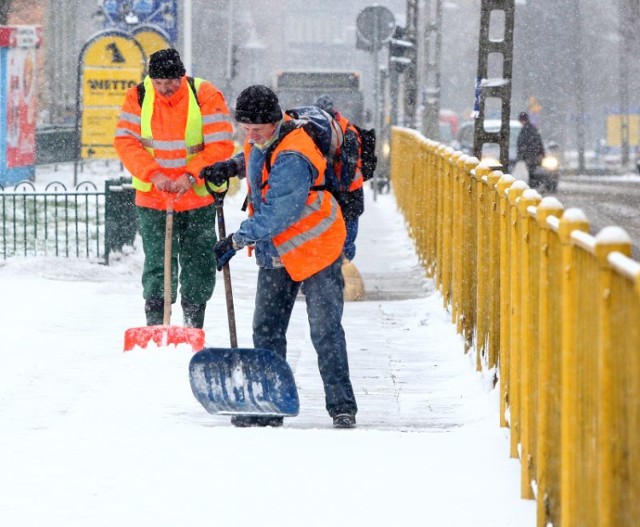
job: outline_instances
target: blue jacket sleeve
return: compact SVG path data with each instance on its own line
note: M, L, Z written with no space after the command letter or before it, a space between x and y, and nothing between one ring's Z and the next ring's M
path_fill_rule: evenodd
M259 190L255 193L255 197L252 201L254 208L254 215L243 221L234 235L234 241L239 245L244 246L263 240L269 240L286 229L299 219L303 211L312 182L316 179L317 171L304 156L296 152L286 151L278 155L269 175L269 187L265 195L265 200L261 199Z
M237 172L237 177L240 179L244 179L246 176L246 170L245 163L244 154L241 150L240 152L231 158L235 164Z

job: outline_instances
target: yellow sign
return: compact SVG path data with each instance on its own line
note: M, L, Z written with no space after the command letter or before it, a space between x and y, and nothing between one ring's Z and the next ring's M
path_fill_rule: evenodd
M84 107L112 105L121 106L125 95L129 88L136 85L140 82L140 70L130 70L124 69L115 71L95 68L85 68L84 72L83 81Z
M137 40L125 33L117 31L106 31L99 34L86 45L81 56L82 64L82 100L81 156L97 158L118 158L112 143L122 104L127 90L142 81L146 62L146 55Z
M607 145L613 147L622 147L622 116L618 114L611 114L607 116ZM640 116L637 114L630 114L627 116L628 120L628 144L631 146L635 146L639 144Z
M113 142L116 126L120 113L120 106L117 107L103 107L85 108L82 114L82 146L81 150L83 158L116 158Z
M145 60L144 52L137 40L127 34L106 31L103 35L99 34L86 48L84 52L83 61L84 66L96 66L111 69L136 68L144 68Z
M151 26L146 26L142 25L135 28L132 34L142 47L147 57L148 57L155 52L160 50L172 47L168 36L158 28Z

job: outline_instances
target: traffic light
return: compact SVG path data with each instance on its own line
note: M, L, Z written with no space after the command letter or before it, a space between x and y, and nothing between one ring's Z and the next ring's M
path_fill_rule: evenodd
M239 72L240 52L240 47L234 43L231 48L231 53L230 76L232 79L237 77Z
M398 25L395 29L393 37L389 40L389 58L390 66L394 66L397 73L404 73L405 71L412 62L414 54L415 45L412 41L405 38L406 29Z

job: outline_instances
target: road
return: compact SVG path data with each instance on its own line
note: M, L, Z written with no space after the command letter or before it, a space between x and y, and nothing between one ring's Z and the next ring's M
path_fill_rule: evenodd
M565 208L575 207L581 209L585 214L590 223L590 233L595 236L603 227L614 225L624 228L631 238L633 245L633 256L636 260L640 260L640 177L594 176L567 176L561 178L557 192L553 194L559 199Z

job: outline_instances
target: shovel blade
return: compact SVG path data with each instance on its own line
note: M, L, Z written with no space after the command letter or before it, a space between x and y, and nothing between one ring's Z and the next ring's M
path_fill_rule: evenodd
M153 342L158 347L162 347L172 345L189 344L194 352L204 348L205 335L203 329L168 325L157 325L132 328L125 330L124 347L124 351L130 351L136 347L146 348L149 343Z
M189 375L192 392L208 413L224 415L295 416L299 411L299 399L292 371L287 362L272 351L265 349L231 348L206 348L196 353L191 359L189 367Z

